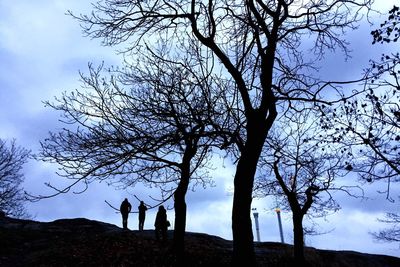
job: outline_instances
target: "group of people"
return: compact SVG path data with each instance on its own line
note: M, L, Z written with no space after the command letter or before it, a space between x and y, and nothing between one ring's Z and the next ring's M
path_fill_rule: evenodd
M163 205L159 206L154 225L155 227L155 232L157 240L160 240L161 237L164 242L167 238L167 230L170 225L169 221L167 219L167 215L166 210ZM124 229L129 229L127 228L128 222L128 216L132 209L132 206L126 197L120 206L120 210L122 217L122 224ZM139 231L143 231L147 207L143 201L141 201L138 207L138 211L139 215L138 217L139 221L139 228L138 226Z

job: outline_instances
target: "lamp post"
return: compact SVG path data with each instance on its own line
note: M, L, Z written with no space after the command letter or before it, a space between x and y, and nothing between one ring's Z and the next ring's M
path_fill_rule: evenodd
M256 208L251 209L254 211L253 214L255 221L256 230L257 238L257 242L260 242L259 224L258 219L258 215L259 215L256 209Z
M275 210L277 214L279 229L281 241L281 243L284 243L284 240L282 226L280 212L282 211L278 208L275 209Z

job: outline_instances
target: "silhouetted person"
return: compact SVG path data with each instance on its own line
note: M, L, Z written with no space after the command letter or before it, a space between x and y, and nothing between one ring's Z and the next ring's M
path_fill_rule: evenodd
M155 229L156 239L159 240L160 240L160 234L161 236L163 241L166 241L167 239L167 229L169 225L168 224L166 210L162 204L159 208L159 209L156 216L155 225L154 223Z
M146 212L147 208L144 203L145 202L141 201L139 207L138 205L139 215L139 230L142 231L144 226Z
M129 212L131 211L131 205L128 201L126 197L125 200L121 203L120 210L120 211L122 215L122 220L123 228L126 229L127 229L128 219Z

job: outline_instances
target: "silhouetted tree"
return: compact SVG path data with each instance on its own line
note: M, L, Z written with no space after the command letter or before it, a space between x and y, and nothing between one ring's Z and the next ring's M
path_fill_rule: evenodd
M227 147L232 143L236 146L237 165L234 180L234 196L232 214L233 246L233 264L247 263L254 266L255 261L250 213L254 178L259 158L267 135L282 105L291 107L292 101L328 102L333 99L322 99L323 91L334 89L334 82L318 82L315 63L324 56L325 52L340 49L347 53L346 43L342 36L345 29L354 29L360 19L363 8L369 8L372 1L368 0L350 1L307 1L303 2L282 0L254 1L133 1L109 0L95 2L92 14L78 16L87 35L96 38L102 38L105 45L115 45L127 42L126 52L135 52L138 48L160 39L173 40L177 43L184 43L190 39L197 39L204 47L203 60L199 62L206 69L212 67L214 71L226 75L227 86L220 88L228 91L231 96L226 98L232 105L227 106L225 112L227 127L221 133L228 140ZM211 54L219 60L207 66Z
M369 78L365 83L366 92L351 101L347 101L323 118L326 123L336 125L336 132L332 136L336 141L348 146L349 153L353 154L353 159L349 165L349 169L358 173L362 181L366 182L385 181L388 189L380 192L386 194L387 200L394 201L390 193L391 185L400 181L400 111L399 101L400 97L399 91L400 87L400 56L398 52L390 54L383 54L379 60L371 60L371 65L367 70ZM400 29L397 25L400 19L399 7L395 6L389 11L389 18L381 24L379 28L371 32L373 39L373 44L378 43L382 44L398 41ZM385 240L390 240L389 235L393 233L393 242L398 238L398 214L388 213L387 218L380 221L391 223L393 228L374 234L375 238Z
M135 64L128 64L122 69L110 69L111 78L102 78L102 67L97 68L89 67L89 76L81 75L84 90L77 90L69 94L65 93L54 103L48 103L53 109L63 112L64 123L78 125L75 129L68 127L59 132L51 133L49 138L41 143L41 152L39 156L41 160L58 163L63 171L60 175L75 181L66 188L57 190L56 194L66 192L76 184L80 182L87 185L94 181L104 181L125 188L141 183L162 188L164 196L173 194L175 213L174 248L177 254L178 265L182 259L184 248L184 236L186 224L186 206L185 197L191 183L193 187L197 184L205 185L210 181L203 167L207 164L212 136L207 133L207 122L213 105L210 88L203 82L204 78L192 73L196 68L189 57L172 59L150 56L143 55Z
M376 240L387 242L400 242L400 215L395 213L387 213L385 219L380 219L378 220L382 222L391 225L391 227L380 231L376 233L372 233Z
M30 153L29 151L16 145L15 140L12 140L8 146L5 140L0 139L0 210L8 216L19 218L29 217L29 216L24 206L25 199L23 189L21 186L24 180L24 175L22 172L23 165L25 164Z
M397 42L400 36L400 27L399 29L398 24L400 21L400 10L398 6L393 6L393 8L388 12L389 14L388 19L381 23L379 28L370 32L373 37L373 44L378 43L384 43Z
M400 130L399 123L400 119L399 94L400 82L399 77L400 55L396 54L383 54L378 62L371 60L371 65L367 70L369 79L366 80L365 86L366 90L356 98L345 101L335 108L325 106L323 120L327 127L331 125L336 125L336 132L332 136L332 140L348 145L352 154L356 155L350 167L353 171L357 171L362 179L369 182L380 180L388 180L388 192L389 194L390 183L398 180L400 172L400 156L399 152ZM394 7L390 12L389 19L380 25L380 28L371 32L374 39L373 43L379 42L383 43L393 41L397 41L399 29L396 25L400 17L399 7Z
M356 196L352 189L358 188L352 185L345 185L343 181L336 181L348 173L346 148L327 141L326 137L330 133L322 129L315 110L310 109L300 112L288 112L276 121L267 140L265 149L260 162L260 171L256 181L255 196L262 197L274 196L278 201L281 208L292 210L292 216L294 239L294 255L297 263L305 264L304 249L304 237L303 220L306 215L314 217L324 217L330 212L336 212L339 208L331 193L335 191L343 191L352 196ZM362 190L356 193L361 196Z

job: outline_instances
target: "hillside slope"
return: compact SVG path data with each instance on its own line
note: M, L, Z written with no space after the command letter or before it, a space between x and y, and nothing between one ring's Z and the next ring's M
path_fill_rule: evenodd
M40 222L7 218L0 218L0 266L158 266L171 266L173 261L170 249L172 232L169 232L169 240L166 245L155 241L153 230L147 230L143 232L124 230L114 225L82 218L57 220L52 222ZM204 266L229 266L232 249L232 242L215 236L197 233L187 233L186 240L186 265L191 267ZM400 258L387 256L366 254L349 251L332 251L307 248L306 255L310 266L339 267L351 266L374 267L384 266L385 267L400 266ZM256 253L259 266L296 266L292 258L292 246L283 244L268 242L256 243Z

